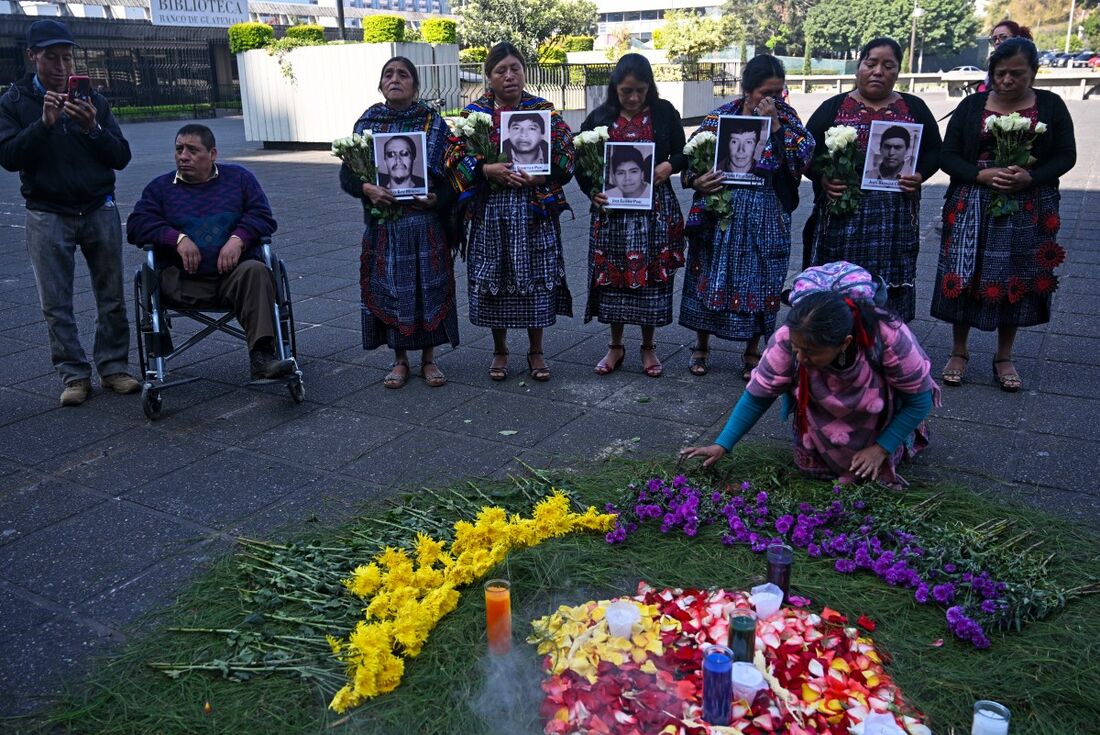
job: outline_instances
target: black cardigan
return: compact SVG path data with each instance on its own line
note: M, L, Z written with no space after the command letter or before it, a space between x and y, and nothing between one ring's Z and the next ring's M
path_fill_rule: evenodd
M900 96L907 104L915 122L923 125L916 169L921 176L926 183L940 168L940 154L942 142L937 121L927 106L919 97L899 92ZM822 103L809 119L806 126L818 144L812 164L807 170L806 175L813 185L816 200L820 201L822 190L820 181L822 177L821 164L827 150L824 144L826 131L835 125L836 116L840 106L849 93L845 92L834 96Z
M1031 153L1038 162L1030 172L1034 186L1045 185L1058 186L1060 176L1072 169L1076 162L1076 150L1073 122L1067 107L1060 96L1047 90L1035 89L1039 120L1048 126L1046 131L1035 139ZM960 185L976 182L979 169L977 162L980 152L981 119L988 97L988 92L967 96L955 110L947 127L941 157L942 169L951 176L948 197Z
M687 158L683 153L686 140L681 117L673 105L666 100L658 99L652 109L655 150L654 159L654 166L667 161L672 165L674 174L682 171L687 163ZM602 105L587 116L581 126L580 131L588 131L600 126L609 126L618 119L619 112L610 110L606 105ZM588 196L594 183L578 169L574 173L583 193Z

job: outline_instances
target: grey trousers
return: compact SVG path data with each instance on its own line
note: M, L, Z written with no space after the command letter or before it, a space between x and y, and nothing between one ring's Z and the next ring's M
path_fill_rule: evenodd
M253 349L260 340L275 337L274 313L275 287L271 273L264 263L254 260L242 260L233 270L226 274L206 277L193 277L183 274L177 266L170 266L162 271L160 281L162 294L171 301L182 305L200 309L212 305L232 309L246 334L249 348Z
M121 223L116 207L111 203L85 215L63 215L28 209L26 219L27 248L35 275L42 311L48 328L52 363L65 383L91 378L91 366L79 339L73 308L75 254L78 246L87 264L97 307L93 353L96 369L101 376L127 372L130 335L123 292Z

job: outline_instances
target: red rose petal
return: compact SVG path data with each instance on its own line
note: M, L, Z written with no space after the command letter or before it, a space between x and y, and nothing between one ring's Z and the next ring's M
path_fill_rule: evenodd
M857 620L857 624L869 632L874 632L876 628L876 623L871 619L865 615L861 615Z

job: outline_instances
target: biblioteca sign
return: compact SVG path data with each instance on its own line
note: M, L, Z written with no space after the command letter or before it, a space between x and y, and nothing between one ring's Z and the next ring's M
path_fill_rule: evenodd
M151 20L154 25L225 27L241 22L247 22L249 18L247 0L150 0Z

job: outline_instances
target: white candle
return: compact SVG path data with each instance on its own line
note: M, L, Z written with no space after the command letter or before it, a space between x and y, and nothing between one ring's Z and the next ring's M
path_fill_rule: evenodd
M1007 735L1009 728L1009 721L999 713L984 709L977 709L974 713L971 735Z

